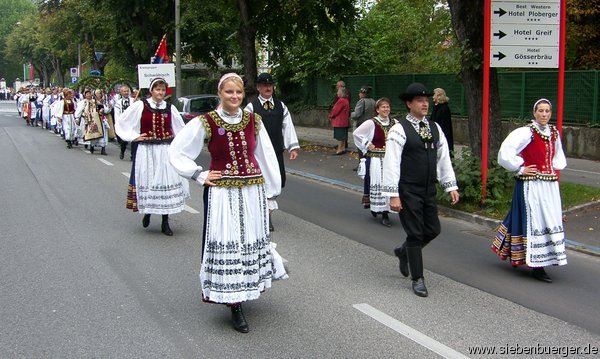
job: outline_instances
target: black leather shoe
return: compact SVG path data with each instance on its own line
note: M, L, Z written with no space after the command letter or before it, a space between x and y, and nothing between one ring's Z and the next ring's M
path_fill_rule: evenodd
M553 282L551 278L548 276L543 267L537 267L532 269L532 276L536 279L544 282L551 283Z
M163 221L161 225L161 229L162 233L168 236L173 236L173 232L170 227L168 221L167 222Z
M124 159L124 152L120 152L119 158L122 160Z
M94 152L94 146L90 146L89 150L91 151L89 152L93 154Z
M424 278L422 277L415 280L412 280L412 288L414 293L418 296L422 297L426 297L428 296L428 292L424 282Z
M142 221L142 224L144 228L148 227L150 223L150 216L152 215L148 214L145 214Z
M377 217L377 212L371 211L370 211L372 216L375 218Z
M107 155L105 147L101 147L101 155Z
M231 306L232 318L233 322L233 326L235 330L241 333L248 333L249 331L249 327L242 310L241 304Z
M395 255L398 257L399 261L399 269L401 273L404 277L408 277L409 275L408 257L405 245L402 246L394 250Z
M386 212L382 214L381 224L387 227L391 227L392 225L392 224Z

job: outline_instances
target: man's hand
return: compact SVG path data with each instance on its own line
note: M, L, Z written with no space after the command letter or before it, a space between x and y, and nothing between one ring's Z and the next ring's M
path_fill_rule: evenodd
M399 197L390 197L390 209L393 211L398 212L402 210L402 206L401 201Z
M454 191L449 192L451 199L451 204L453 205L459 202L459 198L460 196L458 191L454 190Z
M299 150L295 149L291 151L290 152L290 160L295 160L298 156L298 151Z

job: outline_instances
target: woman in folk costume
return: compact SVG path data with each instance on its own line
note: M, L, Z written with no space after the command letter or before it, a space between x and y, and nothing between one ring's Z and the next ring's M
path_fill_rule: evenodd
M242 302L257 299L264 290L271 287L273 269L268 216L269 203L281 192L281 180L277 158L267 132L259 116L241 109L244 96L244 83L236 73L228 73L220 79L217 90L222 103L217 110L191 120L175 139L169 151L171 162L178 172L204 186L204 223L202 264L200 274L203 301L225 304L231 308L234 329L247 334L249 328L242 311ZM208 170L196 164L195 160L205 145L212 158Z
M114 140L116 137L114 129L114 123L113 118L111 113L113 109L112 105L101 89L96 89L94 92L94 100L95 100L98 113L101 119L106 126L105 130L104 139L105 143Z
M74 92L70 89L65 89L64 94L64 99L56 102L53 108L54 108L53 114L61 124L65 139L67 144L67 148L71 149L73 144L76 140L76 136L77 126L75 120L75 114L76 104L73 98Z
M530 125L519 128L510 133L501 146L498 156L498 163L508 170L516 173L516 182L510 211L499 228L491 248L504 260L509 258L513 266L526 265L532 268L533 278L550 283L551 279L543 268L552 265L567 265L561 203L558 179L558 172L566 167L566 159L563 151L559 132L555 126L549 124L552 107L548 99L540 99L533 106L534 119Z
M380 98L375 105L375 109L377 116L369 120L363 122L353 133L354 141L357 148L365 155L366 161L365 160L366 171L364 181L364 194L362 202L364 207L370 209L373 216L382 215L381 224L387 227L391 227L391 222L389 218L389 196L382 196L383 166L383 158L385 154L385 145L388 131L393 125L397 123L397 119L390 119L389 115L391 111L390 100L387 98Z
M150 91L151 97L134 103L123 113L115 125L117 135L122 139L129 142L134 141L138 142L138 147L132 165L132 170L128 190L126 207L133 210L144 214L142 222L143 227L149 227L151 214L162 214L161 232L171 237L173 233L169 224L169 214L179 213L184 209L186 199L189 195L189 185L187 180L180 176L169 162L168 149L176 134L185 126L181 116L175 107L164 101L165 92L168 86L167 82L161 78L154 78L150 84Z

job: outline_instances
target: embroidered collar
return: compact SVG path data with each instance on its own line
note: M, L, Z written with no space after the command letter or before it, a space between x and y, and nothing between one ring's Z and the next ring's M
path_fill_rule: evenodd
M274 100L273 97L272 97L268 99L265 98L260 95L258 95L258 98L261 104L263 104L267 101L269 101L274 104Z
M538 134L543 140L548 142L549 141L554 137L556 136L556 127L553 125L548 124L544 129L541 129L539 124L537 122L533 121L532 122L529 126L532 130L534 132Z

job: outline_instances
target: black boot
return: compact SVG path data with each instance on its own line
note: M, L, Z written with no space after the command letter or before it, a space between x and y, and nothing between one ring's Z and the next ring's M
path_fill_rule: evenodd
M148 214L145 214L142 221L142 224L144 228L148 227L150 223L150 216L152 215Z
M91 151L89 152L93 154L94 152L94 146L90 146L89 150Z
M70 149L72 148L72 141L68 140L66 140L67 144L67 148Z
M391 227L392 225L392 224L389 218L388 211L382 213L382 215L381 224L387 227Z
M107 155L105 147L101 147L101 155Z
M239 303L231 306L232 318L233 322L233 326L235 330L241 333L248 333L249 331L249 327L247 322L244 316L241 303Z
M408 255L408 259L412 281L412 287L413 291L417 296L424 297L428 297L428 292L424 282L423 272L422 248L418 246L416 247L405 247Z
M173 233L169 225L168 219L168 215L162 215L162 220L161 229L162 233L163 233L168 236L173 236Z
M394 251L395 255L398 257L399 261L399 268L401 273L404 277L408 277L410 273L409 274L408 257L406 247L406 243L405 243L400 247L396 248Z
M532 268L532 276L536 279L544 282L551 283L552 283L552 279L548 276L543 267L536 267Z
M119 157L122 161L124 159L124 155L126 150L127 142L122 141L121 143L120 141L120 153Z
M274 231L274 227L272 223L271 214L269 211L269 230L270 232Z

